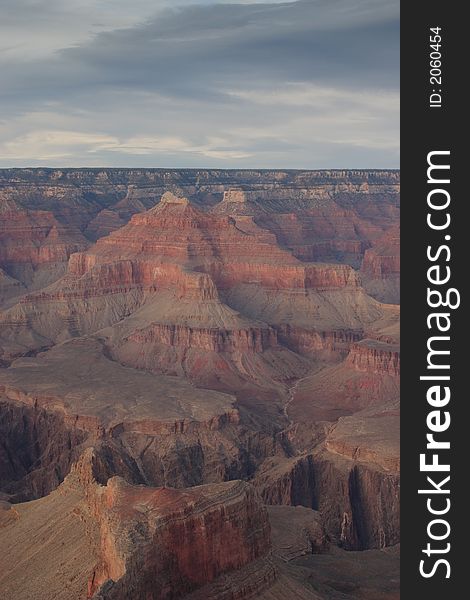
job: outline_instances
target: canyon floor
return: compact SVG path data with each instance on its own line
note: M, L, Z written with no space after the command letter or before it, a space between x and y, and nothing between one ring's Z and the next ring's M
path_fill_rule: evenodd
M0 597L6 600L148 600L185 598L189 600L282 600L397 600L399 596L399 173L395 171L241 171L86 169L12 169L0 171Z

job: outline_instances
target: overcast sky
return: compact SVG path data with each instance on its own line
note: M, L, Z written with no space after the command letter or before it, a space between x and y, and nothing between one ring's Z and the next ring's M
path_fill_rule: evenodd
M395 168L399 160L399 0L301 0L294 2L225 0L0 0L0 166L115 166L247 168Z

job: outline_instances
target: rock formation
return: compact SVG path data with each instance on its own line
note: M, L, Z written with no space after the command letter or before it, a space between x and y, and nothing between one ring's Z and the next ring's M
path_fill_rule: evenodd
M16 201L0 198L0 300L7 301L27 290L45 286L57 279L65 272L68 259L72 253L85 249L88 243L76 227L61 224L49 211L24 209Z
M398 225L388 230L378 239L374 243L371 248L367 249L364 254L361 268L363 281L368 292L381 301L399 304L400 298L399 276L400 274L400 229Z
M76 170L0 170L0 506L1 548L18 541L13 559L0 565L0 597L17 600L55 598L109 600L183 598L190 600L236 600L245 598L309 600L345 599L398 598L396 584L376 578L379 568L395 569L399 536L399 374L398 241L399 177L394 171L243 171L84 169ZM31 580L19 577L26 560L32 565ZM338 584L341 565L346 566L347 587ZM45 548L51 565L46 568L39 547Z
M3 599L10 600L24 597L46 598L57 592L63 600L144 598L157 599L182 597L201 587L210 598L211 586L218 585L218 578L236 572L235 584L232 590L240 599L252 597L273 583L277 574L270 560L270 528L266 510L260 503L252 486L242 481L237 481L179 490L132 485L117 477L110 478L105 485L100 485L94 477L91 448L83 453L64 482L48 496L30 503L2 506L1 570L0 581ZM43 575L38 588L37 583L19 574L27 559L29 569L41 569ZM246 568L252 584L247 587L244 582ZM62 517L51 520L51 511Z

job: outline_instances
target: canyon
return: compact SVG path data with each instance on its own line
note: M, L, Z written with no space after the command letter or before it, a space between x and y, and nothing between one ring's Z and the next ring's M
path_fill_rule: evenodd
M5 169L0 171L0 593L4 599L125 600L185 598L190 599L397 600L399 596L399 387L400 365L399 302L399 171L241 171L129 169Z

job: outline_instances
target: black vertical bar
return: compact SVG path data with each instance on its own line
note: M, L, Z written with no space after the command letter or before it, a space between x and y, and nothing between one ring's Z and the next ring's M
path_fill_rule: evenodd
M401 419L402 491L401 598L405 600L461 599L466 587L467 557L462 548L470 529L465 513L468 502L466 493L468 445L470 439L465 420L469 401L464 374L470 371L470 365L464 343L469 330L465 285L468 276L467 259L469 255L470 228L467 224L470 203L464 185L466 152L463 142L469 131L468 118L463 109L469 69L466 64L468 32L461 4L429 0L424 3L403 2L401 10L401 158L402 206L401 246L402 250L402 415ZM427 417L435 408L430 405L426 396L429 386L439 384L450 386L451 398L447 406L440 408L442 420L448 410L451 418L450 428L434 436L436 440L450 441L451 448L437 451L427 450ZM450 364L450 370L428 370L427 343L430 336L439 335L451 337L449 342L440 342L442 349L450 349L450 355L441 355L439 362ZM461 294L460 308L431 308L427 301L427 287L445 292L455 287ZM432 160L450 165L450 171L433 171L438 179L450 178L450 184L429 183L427 178L428 152L449 151L450 155L440 155ZM428 207L428 194L433 189L444 189L451 197L448 209L437 211ZM426 452L428 463L437 452L439 463L450 464L450 473L420 471L419 456ZM440 541L431 539L428 534L429 524L440 517L450 525L450 536ZM434 318L429 329L427 318L433 312L448 313L451 323L449 333L438 332ZM428 267L440 264L441 274L447 273L446 266L450 268L450 281L445 284L429 284ZM419 489L434 489L427 479L429 475L438 486L449 474L451 480L440 489L450 489L450 494L418 494ZM448 229L434 231L426 222L430 212L435 223L443 222L448 211L451 221ZM448 246L451 253L449 261L445 248L434 262L426 256L428 245L434 257L439 246ZM450 375L450 382L420 380L420 375ZM430 527L433 536L444 536L447 530L446 524L435 523ZM448 513L432 516L427 505L428 497L434 510L447 508L447 497L451 503ZM445 203L446 193L436 192L431 199ZM433 36L440 36L440 48L431 48ZM441 64L429 62L439 55ZM425 555L428 542L432 552Z

